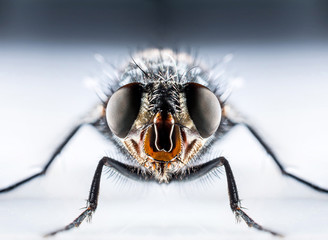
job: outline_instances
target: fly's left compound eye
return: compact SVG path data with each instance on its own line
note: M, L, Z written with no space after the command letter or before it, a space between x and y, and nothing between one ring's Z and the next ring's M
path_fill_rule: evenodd
M142 86L138 83L131 83L122 87L115 92L110 98L107 105L106 112L106 117L108 125L111 131L117 136L121 138L126 137L138 115L140 107L142 94Z
M190 116L194 123L201 137L205 138L209 137L216 131L219 126L221 119L221 108L220 103L218 99L213 92L212 92L207 88L202 85L195 83L190 83L186 85L185 90L188 111Z

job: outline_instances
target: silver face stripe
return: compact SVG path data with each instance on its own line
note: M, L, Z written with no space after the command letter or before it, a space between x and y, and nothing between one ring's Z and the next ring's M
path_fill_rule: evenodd
M154 122L155 136L155 146L157 150L167 152L171 152L173 148L173 144L172 137L175 124L174 126L174 123L171 127L170 134L169 133L170 142L170 146L171 146L169 150L167 151L163 149L160 149L157 144L158 136L158 131L157 126L155 122L156 121L154 118Z

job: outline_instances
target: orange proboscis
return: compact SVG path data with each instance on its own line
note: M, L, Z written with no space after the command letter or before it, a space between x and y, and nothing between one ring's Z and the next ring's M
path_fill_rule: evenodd
M155 160L162 161L171 161L175 159L181 151L181 137L180 130L178 126L174 125L174 120L171 114L169 113L166 119L163 120L161 113L157 113L154 119L154 125L157 124L164 124L169 127L174 129L173 130L172 135L169 136L170 140L171 141L173 145L170 150L171 151L160 150L156 149L156 145L154 141L157 139L153 137L152 136L155 127L153 126L148 129L145 136L144 141L144 149L147 155L148 155Z

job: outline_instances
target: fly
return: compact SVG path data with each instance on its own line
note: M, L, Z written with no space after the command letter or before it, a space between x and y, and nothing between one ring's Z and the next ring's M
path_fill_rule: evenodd
M111 78L108 88L104 92L107 98L101 103L76 126L56 149L46 164L40 172L0 190L0 193L8 192L46 173L52 163L82 126L91 125L109 140L115 143L129 159L129 163L124 163L112 158L105 156L98 163L92 182L86 209L74 220L64 227L44 236L52 236L79 226L87 217L91 217L97 208L100 183L103 166L107 167L128 178L140 181L154 181L160 183L167 183L194 180L206 175L218 168L223 167L226 173L230 206L237 219L243 219L248 226L275 236L282 236L281 234L262 226L253 220L242 208L239 197L237 187L229 161L223 155L205 162L200 161L207 150L211 150L211 146L237 125L242 125L247 129L270 156L280 170L283 175L288 176L320 192L328 193L327 189L322 188L295 175L286 171L283 165L269 146L249 123L232 114L231 107L223 100L222 93L217 81L208 77L209 71L198 65L196 71L191 71L196 68L195 59L186 53L178 53L168 49L149 49L136 54L128 64L121 71L117 80Z

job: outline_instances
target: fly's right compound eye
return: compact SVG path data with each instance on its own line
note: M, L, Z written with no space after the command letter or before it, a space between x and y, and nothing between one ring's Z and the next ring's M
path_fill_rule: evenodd
M131 83L122 87L115 92L110 98L107 105L106 112L106 117L108 125L111 131L117 136L121 138L125 138L129 132L132 126L138 115L141 103L142 91L142 86L138 83Z
M221 108L220 103L218 99L213 92L204 86L200 84L194 83L190 83L186 85L185 90L188 111L190 116L194 123L201 137L206 138L211 136L218 129L221 119Z

